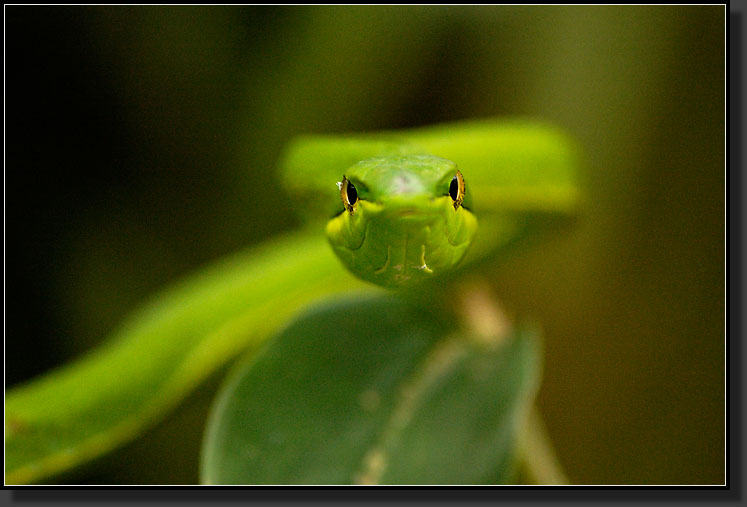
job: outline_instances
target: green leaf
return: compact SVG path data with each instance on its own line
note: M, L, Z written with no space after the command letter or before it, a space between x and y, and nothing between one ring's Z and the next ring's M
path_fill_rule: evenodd
M362 483L409 484L473 484L510 481L513 477L517 436L538 384L540 356L537 335L530 329L513 330L510 335L487 340L463 335L452 316L434 314L389 295L374 297L348 298L319 305L296 320L255 357L236 370L218 398L207 429L201 466L202 481L209 484L339 484Z

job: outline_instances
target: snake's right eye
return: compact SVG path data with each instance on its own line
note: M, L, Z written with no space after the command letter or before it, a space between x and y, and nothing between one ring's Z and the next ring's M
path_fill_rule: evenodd
M355 212L355 206L358 201L358 196L357 191L353 183L344 176L340 185L341 197L344 206L347 211L351 213Z

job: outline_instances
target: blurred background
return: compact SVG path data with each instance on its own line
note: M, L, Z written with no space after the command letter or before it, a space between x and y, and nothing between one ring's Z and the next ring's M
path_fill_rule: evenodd
M6 387L67 361L96 345L142 300L170 282L226 254L298 225L273 171L282 144L295 134L406 127L483 116L522 115L553 121L578 139L585 152L584 182L589 204L576 228L487 273L512 316L540 320L545 331L545 368L539 402L560 460L572 482L587 484L719 484L724 481L725 235L725 10L724 6L313 7L6 7L6 169ZM77 483L194 483L205 415L222 375L220 371L167 419L140 440L65 479Z

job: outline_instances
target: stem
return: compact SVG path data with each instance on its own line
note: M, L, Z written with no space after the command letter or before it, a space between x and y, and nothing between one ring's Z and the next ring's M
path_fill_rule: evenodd
M522 434L519 441L522 478L529 484L546 485L567 485L569 482L556 456L540 413L537 407L533 406L527 418L526 429Z
M533 403L526 420L526 428L519 437L520 479L529 484L564 485L569 483L555 454L545 426L538 408ZM459 309L474 338L487 343L498 344L510 335L512 324L506 316L488 284L482 281L471 280L464 283L459 291L460 301Z

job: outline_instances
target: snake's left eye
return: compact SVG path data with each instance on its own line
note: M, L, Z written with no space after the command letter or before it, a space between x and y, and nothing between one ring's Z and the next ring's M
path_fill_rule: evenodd
M341 198L345 208L348 212L353 213L355 209L355 205L358 200L358 196L357 191L354 184L343 175L343 179L340 185Z
M464 198L465 192L465 184L464 179L460 171L458 169L456 173L452 179L449 186L449 194L453 202L455 210L459 208Z

